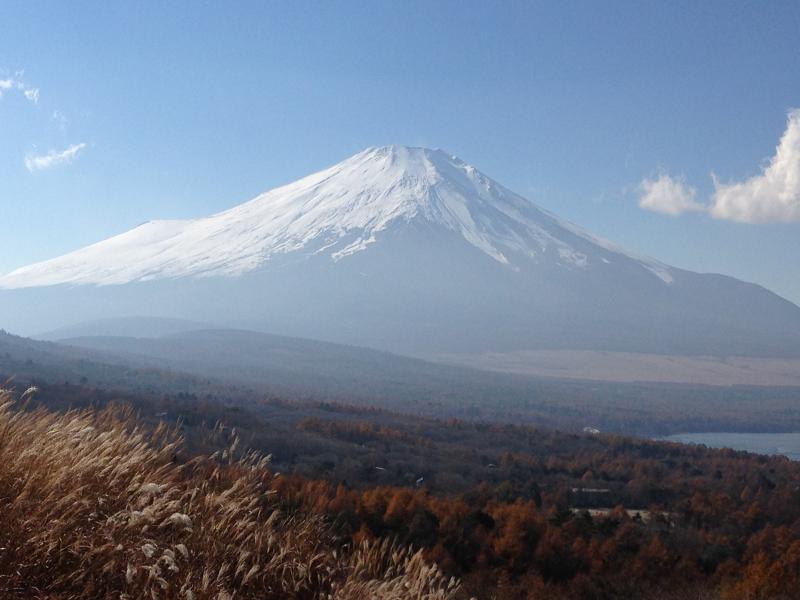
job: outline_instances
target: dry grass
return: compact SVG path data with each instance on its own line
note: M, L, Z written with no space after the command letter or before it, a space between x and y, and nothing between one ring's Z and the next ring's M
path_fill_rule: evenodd
M416 553L387 541L366 542L354 548L340 544L320 516L282 513L270 489L272 477L265 458L249 452L234 459L235 446L215 455L180 463L175 460L181 441L163 427L154 432L142 431L128 413L120 410L56 412L17 410L11 393L0 391L0 594L1 598L116 599L183 599L188 600L264 598L333 599L454 599L458 586Z

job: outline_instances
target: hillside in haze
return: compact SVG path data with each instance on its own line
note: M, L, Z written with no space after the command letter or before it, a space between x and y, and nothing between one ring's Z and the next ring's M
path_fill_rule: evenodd
M172 334L157 338L102 336L74 338L64 343L37 341L0 332L0 381L12 377L15 385L64 385L80 397L82 388L101 388L113 393L217 401L227 406L251 410L274 398L292 399L308 406L328 402L446 419L455 418L471 421L513 423L578 431L588 426L603 430L651 436L691 431L794 431L800 429L800 412L797 408L800 387L691 385L651 382L616 382L536 377L483 371L433 363L371 350L245 331L215 329ZM121 324L104 322L99 325L84 324L82 331L120 330Z
M152 221L128 232L64 256L19 269L0 278L0 304L5 328L31 334L92 318L137 315L187 319L415 354L518 351L536 349L604 350L661 354L800 357L800 308L762 288L721 275L700 275L632 254L542 210L459 159L437 150L391 146L369 149L334 166L211 217L184 221Z

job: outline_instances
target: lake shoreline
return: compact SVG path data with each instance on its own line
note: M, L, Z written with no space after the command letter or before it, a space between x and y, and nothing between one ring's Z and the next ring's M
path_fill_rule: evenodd
M686 444L701 444L711 448L728 448L739 451L743 451L766 455L781 455L795 461L800 461L800 432L763 433L721 432L688 432L659 437L658 441L668 441Z

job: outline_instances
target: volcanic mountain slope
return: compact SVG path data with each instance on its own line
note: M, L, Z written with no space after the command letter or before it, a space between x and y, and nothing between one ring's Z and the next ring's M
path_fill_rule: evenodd
M278 256L302 251L327 255L334 263L368 248L383 232L398 225L423 224L451 232L499 263L517 271L525 261L542 262L549 260L566 267L584 269L601 262L608 264L607 253L631 257L624 252L581 231L514 194L455 157L438 150L398 147L371 148L333 167L264 194L251 201L210 217L185 221L152 221L121 235L55 259L19 269L1 279L3 287L47 286L61 283L109 285L176 277L236 276L256 270ZM633 259L666 282L673 281L668 268L654 261Z
M0 306L8 322L0 325L31 332L100 316L142 315L196 319L406 352L436 352L565 348L689 354L800 355L800 308L761 288L719 275L699 275L631 254L564 221L509 190L462 161L439 150L392 146L368 149L332 167L210 217L184 221L156 221L61 257L19 269L0 279Z

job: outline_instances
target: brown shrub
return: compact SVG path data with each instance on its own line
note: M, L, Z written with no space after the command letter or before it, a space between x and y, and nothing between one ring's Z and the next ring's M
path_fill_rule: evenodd
M453 599L459 584L425 562L421 554L386 540L365 541L353 547L341 543L321 517L304 513L286 514L281 509L271 489L272 477L267 458L249 452L235 458L235 445L221 452L180 463L175 459L182 440L164 427L150 433L142 430L128 411L117 409L71 411L60 415L41 409L29 412L17 409L10 393L0 391L0 594L4 598L122 599L151 599L217 600L238 598L357 599Z

